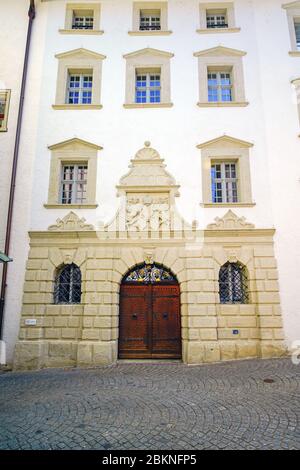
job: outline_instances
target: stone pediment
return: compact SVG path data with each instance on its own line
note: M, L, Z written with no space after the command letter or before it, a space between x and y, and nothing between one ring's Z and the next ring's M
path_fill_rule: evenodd
M80 48L62 53L57 54L54 56L58 59L63 59L70 58L75 59L73 58L80 59L89 59L89 58L102 60L106 59L106 56L84 48Z
M247 54L245 51L238 50L230 48L225 47L220 45L221 46L219 46L204 50L194 53L194 56L197 57L205 56L208 57L218 57L231 56L229 57L236 56L243 56Z
M84 223L86 222L84 218L79 218L72 210L70 213L66 215L62 220L58 218L55 225L52 225L48 227L49 232L50 231L91 231L95 230L94 226Z
M295 2L290 2L286 4L283 4L282 7L283 9L287 9L300 8L300 1L293 1Z
M253 147L253 144L249 142L238 139L225 135L222 136L202 143L197 146L198 149L211 148L218 148L218 147L222 148L226 147L230 148L234 147L239 148L248 148Z
M52 151L57 150L70 151L82 149L87 149L102 150L102 147L98 145L94 144L78 138L73 138L68 140L52 145L47 148Z
M123 57L126 59L141 56L147 55L156 56L166 57L171 58L175 56L173 55L175 54L164 51L163 51L148 47L131 53L125 54Z
M214 223L208 225L207 228L209 230L224 230L249 229L253 229L255 228L254 224L250 223L246 221L245 217L238 217L235 213L230 210L221 218L217 217L216 217Z
M139 150L131 161L130 170L126 175L122 177L118 186L117 185L118 195L131 192L155 192L160 191L168 193L172 193L173 196L179 196L178 191L179 185L177 185L175 179L166 171L164 161L156 150L152 148L150 142L145 142L145 147Z

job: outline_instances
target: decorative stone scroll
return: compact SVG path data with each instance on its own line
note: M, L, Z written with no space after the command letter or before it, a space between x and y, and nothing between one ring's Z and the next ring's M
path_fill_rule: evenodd
M126 214L126 226L127 230L138 231L154 230L154 231L170 229L170 212L169 197L161 197L146 195L145 196L135 197L130 197L127 199Z
M207 227L208 230L215 230L230 229L228 230L237 229L251 229L255 228L254 224L250 223L246 221L245 217L239 217L234 213L230 210L221 218L217 217L215 219L215 223L209 224Z
M91 231L95 230L93 225L85 224L86 220L83 218L80 219L72 210L70 213L66 215L62 220L58 218L55 225L52 225L48 227L49 232L50 231Z

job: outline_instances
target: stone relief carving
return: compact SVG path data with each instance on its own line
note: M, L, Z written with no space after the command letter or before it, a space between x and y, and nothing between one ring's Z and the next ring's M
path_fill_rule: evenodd
M155 231L162 230L166 230L170 229L170 213L169 198L167 197L142 196L140 197L129 197L127 201L126 214L126 227L128 231L133 231L137 232L151 230Z
M71 211L70 213L66 215L63 219L59 219L59 217L56 221L57 223L48 227L49 232L50 231L89 231L94 230L94 226L93 225L85 224L86 220L83 218L80 219L75 213Z
M217 217L215 219L215 223L209 224L206 229L212 230L233 229L251 229L255 228L254 224L250 223L246 221L245 217L239 217L234 213L230 210L221 218Z

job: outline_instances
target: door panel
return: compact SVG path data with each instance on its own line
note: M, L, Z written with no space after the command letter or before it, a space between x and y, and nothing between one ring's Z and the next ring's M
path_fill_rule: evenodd
M145 284L141 285L122 285L120 293L120 316L119 339L119 358L181 358L181 334L180 311L180 293L178 285L158 285Z
M172 286L154 285L152 288L152 308L153 314L152 337L152 356L175 357L181 358L181 336L180 313L179 288L178 286Z
M149 340L150 336L149 331L148 313L149 309L149 291L146 285L136 286L125 286L121 286L120 303L120 322L119 329L120 333L119 342L119 358L134 357L145 357L150 354L150 347Z

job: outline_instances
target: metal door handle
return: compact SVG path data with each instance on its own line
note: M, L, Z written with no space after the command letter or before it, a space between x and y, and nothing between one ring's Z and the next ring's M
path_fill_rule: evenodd
M137 319L138 317L138 315L137 314L133 314L132 317L132 319Z
M168 317L168 313L164 313L163 316L164 319L167 319Z

